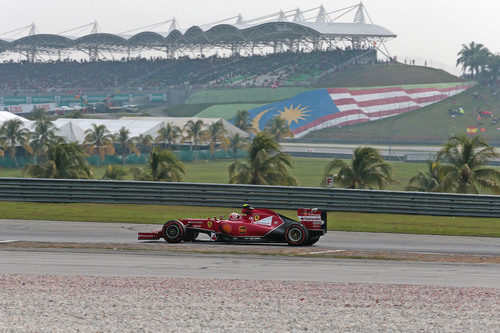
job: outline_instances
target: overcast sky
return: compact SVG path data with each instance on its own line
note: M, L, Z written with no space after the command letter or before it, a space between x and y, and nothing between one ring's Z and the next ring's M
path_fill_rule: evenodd
M357 0L187 0L178 1L166 0L28 0L5 1L1 0L0 5L0 34L35 22L40 33L58 33L97 20L103 32L118 33L142 26L167 20L175 16L182 28L216 21L236 15L240 12L246 20L283 9L287 10L296 8L307 9L313 8L323 3L328 11L342 8L357 3ZM494 52L500 52L500 0L365 0L364 3L374 23L385 27L399 36L387 44L390 52L402 59L406 56L417 57L451 65L455 63L456 55L462 44L474 41L482 43ZM0 39L8 36L0 35Z

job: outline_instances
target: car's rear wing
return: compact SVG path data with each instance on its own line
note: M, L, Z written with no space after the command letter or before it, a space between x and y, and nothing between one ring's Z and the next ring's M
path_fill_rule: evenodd
M327 211L322 211L316 208L302 208L298 210L298 214L297 212L299 222L300 222L308 229L323 229L326 234L327 230Z

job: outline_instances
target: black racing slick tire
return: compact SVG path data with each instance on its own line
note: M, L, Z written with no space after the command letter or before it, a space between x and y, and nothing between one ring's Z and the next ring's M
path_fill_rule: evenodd
M198 237L199 233L200 232L195 230L189 229L187 229L183 240L185 241L183 242L193 242Z
M186 229L184 225L180 222L176 220L171 220L167 222L163 225L162 231L163 237L167 243L177 243L181 242L184 238L186 233Z
M306 245L312 245L318 242L320 238L320 236L310 236L310 237L306 243Z
M309 238L309 234L308 231L303 225L299 224L293 224L286 229L285 234L285 239L288 244L294 246L299 246L306 245Z

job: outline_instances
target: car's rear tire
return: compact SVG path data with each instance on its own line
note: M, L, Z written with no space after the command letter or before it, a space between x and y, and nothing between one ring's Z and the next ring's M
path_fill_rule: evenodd
M306 243L306 245L312 245L319 241L320 237L321 236L310 236L309 240Z
M184 242L190 242L195 241L199 234L199 231L194 230L190 229L187 229L184 238Z
M309 238L308 230L302 225L300 224L293 224L286 229L285 234L285 239L286 241L289 245L298 246L306 245Z
M177 243L181 242L184 238L186 233L186 229L184 225L180 222L176 220L171 220L167 222L163 225L162 231L163 237L167 243Z

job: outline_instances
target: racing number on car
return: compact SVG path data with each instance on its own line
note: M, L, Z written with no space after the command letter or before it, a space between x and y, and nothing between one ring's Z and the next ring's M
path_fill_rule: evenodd
M239 229L240 234L244 235L247 231L247 227L245 226L240 226Z

